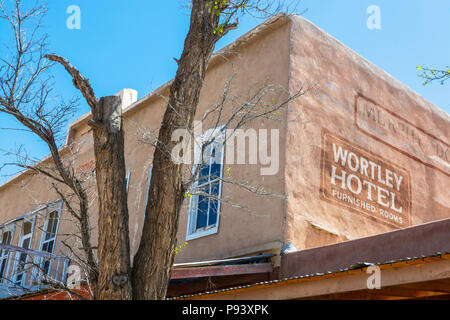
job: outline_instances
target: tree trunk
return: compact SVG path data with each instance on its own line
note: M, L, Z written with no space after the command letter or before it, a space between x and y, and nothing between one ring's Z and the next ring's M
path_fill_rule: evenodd
M79 219L80 227L82 247L85 255L89 283L93 288L94 296L95 298L97 290L98 272L98 265L95 260L90 239L91 239L90 227L88 209L88 199L86 194L84 190L79 196L80 206L80 221Z
M91 109L93 117L88 123L93 129L94 148L99 206L98 231L99 235L98 242L98 267L91 262L93 258L89 240L89 221L87 215L82 217L81 225L84 251L86 251L88 263L93 266L89 272L89 280L94 280L94 296L98 299L118 299L123 300L132 298L130 254L128 222L127 194L125 180L124 137L122 125L121 97L114 96L102 97L99 102L88 80L82 76L80 72L63 57L53 54L47 54L44 58L60 63L72 77L74 86L80 90ZM86 209L87 199L82 193L76 192L83 201L79 209ZM88 211L81 210L86 215Z
M100 99L98 106L92 110L93 118L89 123L93 128L96 174L99 202L98 234L99 232L98 247L99 275L97 285L97 299L120 300L132 299L131 287L130 252L128 228L128 219L127 196L125 178L124 137L122 121L121 98L116 96L109 96Z
M218 27L219 17L215 14L209 13L204 0L193 0L189 32L186 38L182 55L178 63L179 67L175 78L171 86L169 100L159 133L158 141L153 158L153 166L151 183L148 196L148 201L140 245L133 262L133 295L135 299L164 299L171 275L178 224L179 213L183 199L182 165L172 162L170 153L177 142L171 142L172 133L177 129L183 128L191 130L207 66L210 60L215 44L220 37L213 32Z

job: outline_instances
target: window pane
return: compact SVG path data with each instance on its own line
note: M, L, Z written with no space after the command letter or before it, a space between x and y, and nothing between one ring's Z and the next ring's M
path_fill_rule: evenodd
M43 262L43 267L42 267L44 274L48 275L49 271L50 264L50 260L45 260L44 264Z
M222 147L219 145L215 145L212 152L211 157L211 163L214 163L220 165L222 162Z
M217 222L218 204L218 200L215 200L211 199L210 202L210 208L208 220L208 226L215 225Z
M49 242L48 247L48 252L53 253L54 241L55 240L53 240Z
M27 254L23 253L21 253L19 257L18 266L18 271L22 271L24 268L27 258Z
M53 222L54 221L50 220L49 219L47 229L45 235L44 240L48 240L48 239L52 238L52 234L50 230L48 229L51 229Z
M220 181L216 182L211 184L211 191L208 193L210 194L214 197L212 198L218 198L219 196Z
M48 219L47 227L46 231L45 240L48 240L56 236L56 230L58 219L58 213L55 211L53 211L53 212L49 214Z
M27 249L29 249L30 245L30 238L27 238L23 240L22 244L22 248Z
M18 274L16 277L16 284L20 284L22 280L23 276L23 274Z
M2 240L1 243L3 244L7 244L8 246L11 242L11 232L9 231L5 231L7 232L4 232L2 236Z
M218 198L221 182L219 181L212 184L208 183L221 177L221 172L223 167L222 162L223 145L215 141L214 141L202 147L202 159L203 163L200 168L198 176L197 185L207 184L199 191L205 195L199 195L198 198L196 210L197 217L196 221L196 230L217 224L218 218L218 214L219 200L213 198Z
M53 253L53 250L54 240L51 240L51 241L44 243L43 248L42 246L42 251L46 252Z
M220 182L216 182L211 185L211 190L210 194L213 196L210 200L209 214L208 219L208 226L213 225L217 223L218 208L219 202L217 199L213 199L219 197L219 194Z
M215 163L214 162L211 166L211 180L213 180L221 177L221 164Z
M222 166L221 161L222 163L222 152L220 146L215 145L217 146L214 146L213 151L211 162L211 170L210 175L212 180L219 178L220 178L221 174L221 170Z
M210 162L211 154L211 144L207 144L209 145L203 145L202 148L202 160L201 158L202 163L207 164L211 163Z
M50 214L50 220L52 221L52 225L50 229L49 227L49 231L53 234L57 233L56 232L57 225L58 219L58 213L59 212L55 211Z
M6 270L6 268L7 258L3 258L5 259L0 260L0 281L3 278L4 274L4 273Z
M214 162L215 157L217 157L216 150L217 152L217 147L214 145L212 145L210 149L211 149L208 159L210 163Z
M207 182L209 178L209 173L210 169L209 164L203 164L201 167L200 171L200 175L198 184L201 185Z
M23 222L23 235L26 235L31 233L32 229L32 223L27 221Z
M198 198L198 202L197 221L196 228L199 229L205 227L207 222L207 215L209 200L209 198L204 196L199 196Z

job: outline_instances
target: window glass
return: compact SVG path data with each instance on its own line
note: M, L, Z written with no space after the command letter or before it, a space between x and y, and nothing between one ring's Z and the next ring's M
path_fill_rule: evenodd
M45 242L42 248L42 251L51 253L53 252L54 240L52 240L48 242Z
M195 196L191 203L195 207L191 207L191 215L190 219L194 219L195 223L191 228L190 234L204 230L209 230L217 225L220 204L219 203L222 171L223 145L220 139L208 142L202 146L202 162L198 171L198 175L196 184L197 188Z
M54 237L55 237L58 220L58 212L54 211L50 213L48 217L47 227L45 231L45 240L48 240Z
M31 234L32 230L32 223L28 221L24 221L22 227L22 232L24 236L29 235L27 234Z
M27 238L23 240L22 244L22 248L27 249L31 248L30 247L30 241L31 239L29 238Z
M2 245L3 244L7 244L7 245L11 244L11 237L12 239L11 231L6 231L4 232L3 232L1 240Z
M0 280L4 277L6 269L7 261L9 261L5 258L1 258L3 259L0 259Z
M219 196L220 182L216 182L211 184L211 190L210 194L211 194L210 202L210 206L209 211L210 209L209 216L208 225L213 225L217 223L217 219L219 203L218 198Z
M200 195L198 200L197 217L197 229L200 229L206 227L208 210L209 202L209 198L205 196Z
M55 210L51 212L47 215L46 221L44 225L44 231L42 237L41 243L40 250L44 252L53 253L54 251L58 225L59 217L59 212ZM48 275L51 269L52 261L48 259L44 259L41 264L41 268L44 274Z
M10 253L6 250L0 250L0 282L3 277L4 277L8 260L8 253ZM12 232L10 231L4 231L0 240L2 244L10 245L11 244L12 236Z
M47 217L45 225L43 237L42 236L41 250L46 252L53 253L54 246L54 242L57 234L57 229L59 217L59 215L58 211L51 211L47 216Z

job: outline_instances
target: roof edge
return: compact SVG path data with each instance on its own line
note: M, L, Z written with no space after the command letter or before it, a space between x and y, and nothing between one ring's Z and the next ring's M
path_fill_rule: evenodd
M256 36L260 35L262 31L263 31L275 24L280 22L283 23L290 21L292 15L284 13L279 13L260 24L220 50L212 55L208 68L212 67L223 61L225 55L232 54L232 50L247 43ZM147 101L161 94L165 91L168 90L173 81L173 78L159 87L125 108L122 114L124 117L128 113L140 107ZM60 149L60 151L66 149L70 144L70 139L72 132L84 125L91 119L92 115L91 110L67 125L68 126L65 143ZM30 173L30 168L17 174L0 185L0 190L4 189L16 180ZM37 163L41 163L50 159L51 155L48 155Z

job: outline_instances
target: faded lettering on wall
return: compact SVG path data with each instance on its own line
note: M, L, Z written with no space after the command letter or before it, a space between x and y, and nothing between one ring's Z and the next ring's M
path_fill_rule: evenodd
M324 129L322 133L323 145L321 171L321 198L332 203L352 210L368 217L399 228L403 228L411 225L410 217L411 207L410 177L407 171L372 153L352 144L344 139L337 136Z
M449 175L448 169L450 166L450 145L443 139L435 136L421 128L416 126L400 116L360 94L355 97L355 124L359 130L384 144L386 144L413 159L429 167L436 169L444 174Z

